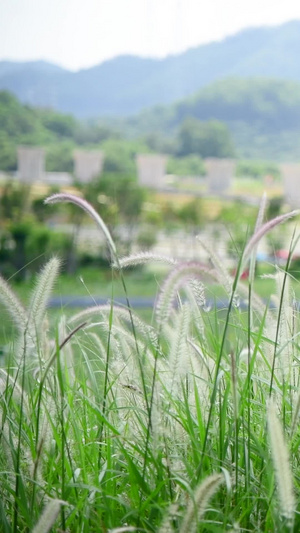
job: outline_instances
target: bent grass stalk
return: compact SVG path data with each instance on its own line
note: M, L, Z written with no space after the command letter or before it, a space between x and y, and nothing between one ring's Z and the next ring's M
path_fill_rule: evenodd
M59 202L70 202L81 208L95 221L97 225L104 234L110 249L113 261L121 272L121 280L130 316L132 332L136 343L136 351L138 355L138 361L144 396L146 403L148 414L148 425L146 441L146 452L144 456L143 476L145 472L147 463L147 452L150 438L151 418L153 400L152 396L154 391L154 386L156 378L156 362L155 365L153 375L153 381L151 389L151 393L150 402L149 402L145 378L140 355L135 328L125 282L123 274L121 269L115 244L106 225L100 216L87 201L72 194L64 194L61 193L50 196L45 200L45 204L51 204ZM108 373L109 355L110 341L108 341L107 350L108 348L106 365L105 382L106 388L108 381ZM106 395L104 395L104 399L103 408L106 409ZM110 319L113 317L111 312Z

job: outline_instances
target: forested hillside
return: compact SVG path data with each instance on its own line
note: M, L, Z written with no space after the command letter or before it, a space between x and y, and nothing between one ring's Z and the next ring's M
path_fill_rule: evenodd
M150 151L166 153L174 157L231 157L279 161L300 160L300 83L277 80L253 79L245 80L229 79L212 84L194 95L171 106L158 106L126 119L100 119L82 122L69 115L63 115L51 110L34 108L22 104L13 96L7 92L0 92L0 170L16 170L16 147L20 144L38 145L46 147L46 170L67 171L71 172L73 168L72 153L75 147L100 148L106 153L105 170L115 172L131 172L135 169L134 159L137 153Z
M51 110L30 107L19 102L16 97L5 91L0 92L0 171L14 171L17 167L17 145L43 146L46 152L46 171L73 172L73 150L82 147L88 149L101 149L105 153L104 172L135 174L135 158L137 153L146 152L151 150L147 143L140 139L128 139L118 131L117 126L109 125L100 120L96 120L92 122L82 122L69 115L64 115Z
M244 80L234 79L230 79L216 82L198 92L191 97L168 107L159 106L123 121L124 130L133 136L144 134L150 136L158 131L161 138L167 139L175 136L178 129L183 122L191 117L200 121L217 120L225 123L231 132L236 149L236 154L241 157L272 159L299 159L300 155L300 83L273 79L248 79Z
M116 133L110 128L100 123L89 125L80 122L70 115L64 115L51 110L34 108L21 104L13 95L3 90L0 94L0 170L15 170L17 165L17 153L16 149L19 144L42 146L46 148L46 158L47 170L71 171L73 167L72 158L72 152L75 147L83 145L92 147L107 139L113 139L117 137Z

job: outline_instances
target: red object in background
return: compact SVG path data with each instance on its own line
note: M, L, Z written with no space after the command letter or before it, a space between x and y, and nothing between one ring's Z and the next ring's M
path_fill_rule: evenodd
M281 249L276 251L275 252L274 254L276 258L284 260L287 260L290 254L290 251L288 250ZM292 254L291 260L292 259L299 259L300 257L300 255L298 254Z
M275 257L280 258L278 259L283 259L287 260L289 256L289 252L287 250L281 249L280 250L276 250L274 253Z
M247 270L243 271L240 277L241 280L245 280L248 279L249 275L249 269L245 269ZM235 277L237 272L235 268L232 272L232 276Z
M247 269L244 271L243 272L240 277L240 279L244 280L248 279L249 275L249 269Z

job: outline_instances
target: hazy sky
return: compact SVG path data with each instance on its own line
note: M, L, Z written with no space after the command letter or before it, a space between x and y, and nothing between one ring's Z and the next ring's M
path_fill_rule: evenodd
M294 19L300 19L300 0L133 0L0 0L0 59L27 60L44 59L74 70L89 67L120 54L129 53L145 56L161 57L173 53L177 53L193 46L220 39L248 26L275 25Z

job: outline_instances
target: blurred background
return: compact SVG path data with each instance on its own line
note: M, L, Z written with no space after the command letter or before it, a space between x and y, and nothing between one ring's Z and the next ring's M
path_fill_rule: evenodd
M63 280L56 292L67 295L98 294L105 297L111 294L110 258L105 244L85 215L72 206L43 206L43 199L52 192L67 191L82 195L94 205L110 228L121 255L147 250L185 260L195 259L207 264L207 256L194 237L200 234L218 253L231 272L254 224L260 199L265 190L268 196L267 218L300 205L300 4L288 0L283 3L253 1L217 0L211 3L194 0L56 0L0 0L0 273L19 285L20 292L30 284L34 274L51 254L58 253L63 259ZM279 230L261 244L258 257L263 273L274 263L281 264L286 258L294 223ZM136 298L153 298L165 271L157 266L128 271L129 292ZM296 246L292 274L297 277L299 258ZM265 280L258 289L263 293L269 282Z

